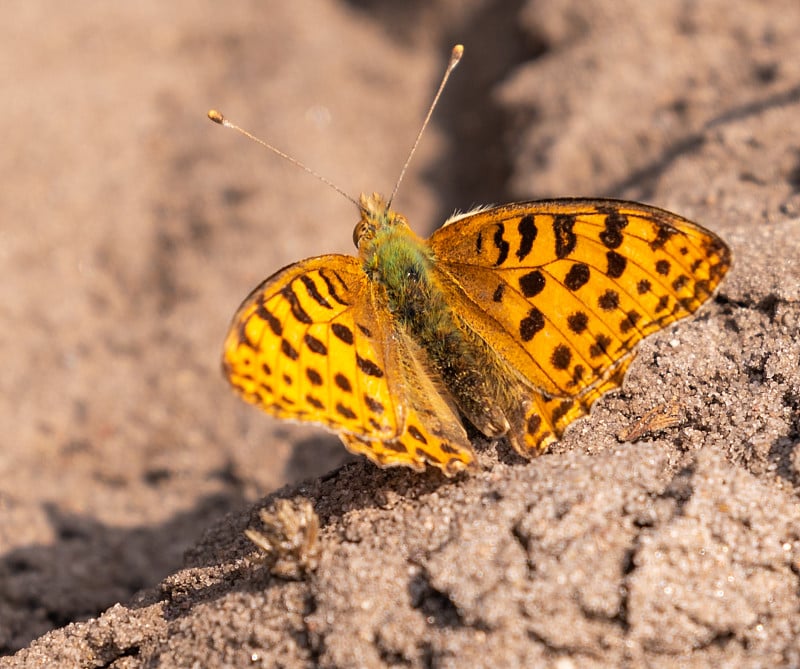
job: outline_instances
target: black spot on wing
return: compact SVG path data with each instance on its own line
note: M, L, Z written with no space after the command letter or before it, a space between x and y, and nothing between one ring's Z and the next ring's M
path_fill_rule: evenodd
M711 292L710 284L707 280L701 279L696 282L694 286L694 295L701 300L705 300L709 296Z
M520 245L515 254L521 262L529 255L531 251L538 232L535 223L534 215L529 214L522 217L519 222L517 228L520 235Z
M307 333L304 336L304 341L307 347L313 352L319 355L327 355L328 350L324 343L312 335Z
M357 364L360 370L367 375L379 378L383 377L384 373L377 364L370 360L363 358L357 354L356 357Z
M544 316L540 310L534 306L530 310L527 316L520 321L520 335L523 340L527 342L531 340L535 335L535 334L543 329L545 325L545 321Z
M567 321L569 329L575 334L579 334L585 331L588 325L588 317L586 313L578 311L568 316Z
M654 227L656 231L656 238L649 242L650 248L654 251L662 249L672 236L676 234L677 230L665 224L658 223L654 223Z
M332 272L334 278L331 278L325 270L320 270L318 273L325 283L330 297L339 304L343 306L349 306L349 303L340 296L339 291L345 292L347 291L346 284L339 273L335 271Z
M535 270L522 275L519 280L519 285L523 295L527 298L533 297L539 294L544 289L546 281L544 275L539 270Z
M619 292L609 289L608 288L598 299L598 306L604 311L611 311L615 309L619 306Z
M557 258L561 259L566 257L575 250L577 242L577 237L573 230L575 222L575 217L571 215L557 215L553 223L553 229L555 240L555 253Z
M397 453L408 453L407 447L399 441L387 441L381 442L382 446Z
M428 443L427 440L420 430L413 425L409 425L407 429L409 435L413 437L413 438L421 443L426 444Z
M324 410L325 406L323 402L317 398L309 394L307 394L305 398L308 403L315 408L319 410Z
M281 339L281 351L284 355L292 360L297 360L299 357L299 352L285 339Z
M337 373L334 377L334 381L337 387L343 391L348 393L352 393L352 387L350 382L342 373Z
M335 408L338 413L343 417L349 420L354 420L357 416L350 408L344 405L340 402L341 403L337 403Z
M311 318L302 306L291 284L286 286L280 291L283 298L289 302L292 313L295 319L300 322L305 324L309 324L313 322Z
M256 315L267 323L274 335L279 336L282 334L282 324L266 307L263 302L259 300L256 307Z
M620 329L621 333L625 334L630 330L636 327L636 325L641 318L641 314L633 310L632 310L627 313L625 318L621 321L620 325Z
M383 413L385 409L384 405L379 401L364 393L364 400L370 410L374 413L379 415Z
M237 325L237 337L239 344L245 345L249 348L254 348L257 346L257 342L252 342L248 336L246 325L249 319L244 321L240 321Z
M415 451L416 455L433 464L438 465L442 463L441 459L426 451L420 447L415 447Z
M354 340L352 330L348 327L342 324L338 323L332 323L331 330L336 337L343 342L349 345L352 345Z
M612 342L611 338L604 334L600 334L595 339L595 343L590 348L590 356L594 358L606 354L610 345Z
M588 282L590 278L590 268L584 263L574 263L565 277L564 284L569 290L574 291L578 290Z
M556 369L563 370L567 369L569 367L572 357L572 352L565 344L558 344L553 351L551 358L551 363Z
M504 239L503 237L505 229L503 223L497 224L493 240L494 244L498 251L498 257L494 264L498 266L502 265L507 260L510 248L509 242Z
M604 229L600 234L600 240L607 248L616 249L622 244L623 238L621 231L628 225L628 221L627 217L616 212L611 212L606 216L604 224Z
M672 287L675 292L678 292L688 284L690 280L685 274L680 274L672 283Z
M325 308L332 309L332 307L325 297L319 292L315 284L310 277L304 275L300 277L300 279L306 289L308 294L316 303Z
M625 270L627 265L627 259L615 251L612 250L607 252L606 256L607 260L607 276L616 279L621 277Z
M551 417L552 422L556 423L570 411L574 405L574 402L571 400L563 400L553 411Z
M495 290L492 297L493 301L498 303L502 301L505 288L505 283L500 283Z

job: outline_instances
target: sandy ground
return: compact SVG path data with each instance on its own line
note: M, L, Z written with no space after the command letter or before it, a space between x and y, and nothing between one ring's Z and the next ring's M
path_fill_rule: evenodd
M0 666L89 667L755 667L800 667L800 123L800 5L794 0L694 3L445 1L400 3L369 1L107 3L89 0L71 5L34 1L6 7L0 33L0 86L4 110L0 244L0 425ZM713 228L732 245L736 264L717 297L697 318L644 341L622 391L602 399L550 454L527 464L501 444L479 444L482 472L448 481L435 472L383 471L349 456L331 434L271 420L236 400L219 374L220 345L233 310L256 283L283 264L326 252L350 252L355 209L336 193L204 117L212 106L310 165L351 193L390 190L454 42L468 48L396 202L419 232L429 232L454 209L535 196L618 196L666 207ZM311 500L322 529L295 581L276 577L241 531L255 521L266 495ZM626 442L620 435L660 408L675 413L668 425Z

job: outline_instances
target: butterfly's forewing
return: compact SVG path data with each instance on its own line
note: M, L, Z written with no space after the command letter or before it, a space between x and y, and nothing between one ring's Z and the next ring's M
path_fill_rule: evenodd
M330 255L310 259L288 266L266 280L251 293L235 315L224 346L223 369L229 381L247 401L278 417L316 422L333 429L385 438L395 437L402 429L400 413L386 373L389 357L386 347L387 337L368 297L366 278L357 260L349 256Z
M525 429L528 447L538 449L559 436L567 424L586 411L596 398L620 384L636 344L644 337L695 311L713 292L730 265L729 248L712 233L674 214L644 205L612 200L552 200L505 205L458 217L434 233L429 242L435 254L437 270L452 306L468 325L493 346L515 371L522 375L540 392L530 411Z
M395 329L386 305L376 303L376 286L370 283L357 258L331 254L290 265L263 282L248 296L233 319L224 347L223 367L228 380L246 400L275 416L318 423L338 431L347 448L384 466L401 464L421 469L429 462L451 475L472 463L473 455L461 423L442 397L434 392L433 383L413 353L412 346Z

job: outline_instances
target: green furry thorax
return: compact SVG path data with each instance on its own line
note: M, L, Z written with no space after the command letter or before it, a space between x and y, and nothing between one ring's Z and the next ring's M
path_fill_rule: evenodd
M450 311L432 273L433 257L427 245L412 232L408 226L402 223L378 229L374 238L363 256L365 270L372 280L380 284L385 290L388 310L407 328L415 335L424 329L424 322L437 321Z
M459 334L453 314L432 271L435 259L429 245L412 231L404 217L388 209L380 195L362 198L362 218L354 232L364 269L369 278L383 289L387 308L412 337L435 358L445 354L436 350L442 347L444 337L449 340L450 353Z

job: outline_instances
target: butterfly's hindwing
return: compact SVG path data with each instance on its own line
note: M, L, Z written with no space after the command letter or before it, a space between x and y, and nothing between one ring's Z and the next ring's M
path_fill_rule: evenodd
M342 439L348 449L355 453L363 454L381 466L406 465L420 471L427 464L437 467L450 476L470 466L474 461L474 454L465 430L447 390L443 388L432 369L423 362L426 357L416 344L402 332L398 331L394 340L397 366L396 374L405 381L396 391L402 394L404 410L404 432L394 439L384 440L353 435L343 435Z

